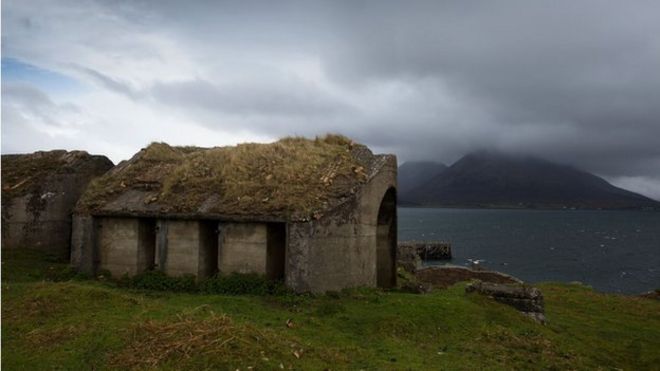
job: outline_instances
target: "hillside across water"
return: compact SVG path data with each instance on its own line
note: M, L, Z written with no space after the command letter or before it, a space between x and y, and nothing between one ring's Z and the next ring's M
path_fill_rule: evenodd
M455 207L530 208L645 209L660 209L660 203L649 198L614 186L597 176L570 166L553 163L539 158L482 151L468 154L448 168L426 166L418 166L413 163L404 163L400 168L399 183L406 186L400 188L399 201L401 205L416 206ZM411 168L424 169L424 175L407 170Z

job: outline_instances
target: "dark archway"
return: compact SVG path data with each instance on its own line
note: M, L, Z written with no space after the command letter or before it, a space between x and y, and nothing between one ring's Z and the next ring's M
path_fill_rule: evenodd
M397 237L397 220L396 197L396 192L395 188L389 188L385 194L380 204L377 220L377 244L376 259L377 283L378 287L387 288L396 286L396 259Z

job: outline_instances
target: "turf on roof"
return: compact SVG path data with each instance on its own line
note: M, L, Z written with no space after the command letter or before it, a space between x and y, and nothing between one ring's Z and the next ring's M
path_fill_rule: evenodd
M271 144L259 144L251 143L228 147L201 148L193 147L173 147L163 143L153 143L129 160L120 164L108 173L92 182L78 204L78 212L108 213L197 214L263 216L291 220L301 220L311 217L318 217L325 210L338 204L354 193L359 185L367 180L367 165L362 157L356 155L356 149L363 146L355 144L343 136L330 135L313 140L302 138L285 138ZM139 202L126 205L116 201L128 192L138 196Z
M64 150L54 150L52 151L41 151L30 154L10 155L2 155L2 189L3 197L13 198L40 191L51 176L61 174L75 173L81 171L81 166L94 167L90 160L103 163L107 161L106 168L112 166L111 162L105 158L100 156L92 156L83 151L74 151L68 152Z

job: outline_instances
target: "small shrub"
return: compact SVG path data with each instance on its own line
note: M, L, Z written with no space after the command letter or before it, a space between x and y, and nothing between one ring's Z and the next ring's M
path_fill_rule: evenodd
M290 290L285 287L281 282L275 281L271 281L260 275L254 274L249 274L233 273L228 275L223 275L219 274L201 283L200 291L207 294L242 295L284 295L290 293Z
M326 302L319 305L314 313L318 316L321 317L331 316L345 311L345 307L340 303L333 301L331 302Z
M96 277L98 280L103 281L110 280L112 277L111 271L104 269L97 271Z
M89 274L82 272L77 272L73 278L74 280L81 281L87 280L91 279L91 276Z
M338 291L328 291L325 293L328 298L337 299L338 299L342 296L341 295Z
M118 287L127 288L131 287L131 281L132 281L131 277L129 277L127 273L124 273L116 282L116 283Z
M276 306L282 307L287 309L292 312L300 312L308 308L310 304L311 300L315 298L314 294L308 293L297 294L291 290L286 289L289 291L282 294L277 294L270 296L267 300L267 302Z
M197 286L194 275L186 275L179 277L171 277L160 271L154 270L152 271L147 271L128 279L128 287L137 289L165 291L188 292L192 292L197 291Z
M57 282L68 281L74 279L78 275L78 271L74 268L70 266L60 267L52 266L46 270L45 275L45 279L49 281Z

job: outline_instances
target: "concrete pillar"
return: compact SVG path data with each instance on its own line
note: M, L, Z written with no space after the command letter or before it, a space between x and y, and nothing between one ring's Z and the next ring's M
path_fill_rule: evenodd
M217 222L174 220L168 220L166 230L166 248L162 249L162 242L159 250L161 254L165 253L165 257L160 257L163 262L163 269L165 273L172 276L193 275L200 279L206 278L215 273L217 256L217 240L215 236Z
M77 215L73 217L73 226L71 240L71 264L81 272L91 275L95 274L96 266L98 259L98 251L96 231L97 231L97 224L93 216L81 216Z
M262 223L222 223L219 227L218 244L219 248L218 257L218 268L221 273L226 274L235 272L240 273L248 273L267 274L267 225Z
M99 254L98 261L98 268L110 271L114 277L120 277L125 274L132 276L152 268L154 264L155 227L152 221L135 218L100 218L97 241Z

